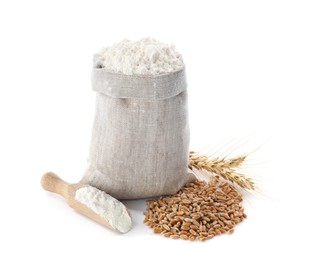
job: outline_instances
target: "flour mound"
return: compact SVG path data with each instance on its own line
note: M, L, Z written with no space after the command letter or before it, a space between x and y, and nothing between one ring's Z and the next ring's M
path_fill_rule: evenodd
M111 46L112 47L102 48L100 52L95 55L95 67L100 68L105 68L107 71L129 75L155 75L169 73L182 69L184 65L181 55L175 51L175 47L172 45L165 44L152 38L144 38L137 41L131 41L126 39Z

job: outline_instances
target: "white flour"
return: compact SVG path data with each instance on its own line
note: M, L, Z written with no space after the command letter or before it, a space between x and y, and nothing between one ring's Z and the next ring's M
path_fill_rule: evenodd
M76 190L75 199L85 205L97 214L103 218L115 229L123 233L128 232L131 228L132 225L131 218L125 206L119 201L107 194L105 192L88 185Z
M109 71L130 75L134 74L153 75L167 73L182 69L184 65L181 55L175 51L174 46L162 43L152 38L144 38L138 41L124 40L107 48L103 48L100 52L96 54L96 67L104 68Z

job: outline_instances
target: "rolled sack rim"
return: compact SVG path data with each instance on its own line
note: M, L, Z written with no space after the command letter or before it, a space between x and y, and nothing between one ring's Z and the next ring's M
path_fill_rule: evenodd
M170 73L151 75L146 74L142 75L137 74L129 75L121 73L111 72L103 68L93 68L92 73L92 89L97 92L115 98L133 98L149 100L167 99L179 94L187 89L185 66L184 67Z

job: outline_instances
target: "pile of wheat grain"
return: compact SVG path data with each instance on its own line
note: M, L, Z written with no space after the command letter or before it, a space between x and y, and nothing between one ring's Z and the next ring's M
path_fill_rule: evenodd
M188 184L177 193L167 197L162 197L157 200L149 200L147 203L147 212L144 213L145 217L144 222L153 229L155 233L159 233L163 235L174 239L181 238L187 240L205 240L220 234L233 232L234 226L246 217L243 207L241 205L242 197L233 186L226 182L221 180L218 176L214 176L209 183L198 181Z

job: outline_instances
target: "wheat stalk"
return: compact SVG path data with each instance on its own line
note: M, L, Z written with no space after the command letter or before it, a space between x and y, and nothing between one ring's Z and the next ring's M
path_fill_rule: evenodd
M211 158L207 156L191 151L189 154L189 162L188 167L191 169L195 168L199 170L205 170L209 172L212 172L231 182L236 184L244 189L251 190L255 190L254 182L248 177L243 174L236 172L233 168L239 167L245 160L247 156L240 156L233 158L224 158L220 159L216 158Z

